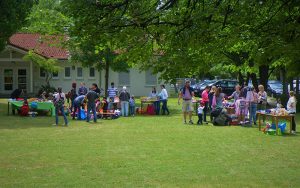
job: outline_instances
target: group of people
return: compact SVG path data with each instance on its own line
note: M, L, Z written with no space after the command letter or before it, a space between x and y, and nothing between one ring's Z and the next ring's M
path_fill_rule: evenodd
M237 114L239 121L245 120L245 116L249 113L249 120L250 125L256 124L256 114L258 110L267 110L267 94L265 90L263 85L258 85L258 92L256 92L255 88L244 83L244 86L237 85L234 92L227 98L234 100L236 116ZM215 111L213 110L223 109L223 103L225 99L225 95L222 91L221 87L212 86L212 87L207 86L203 92L202 91L200 104L197 110L198 118L197 124L207 123L207 119L206 117L209 111ZM182 109L183 113L184 123L187 124L187 117L189 117L188 124L194 124L192 120L193 106L194 90L190 85L190 81L186 80L184 88L181 88L178 100L178 104L180 104L180 100L182 100ZM290 95L286 108L289 114L292 115L296 113L296 105L297 101L293 91L290 91L289 95ZM292 132L296 132L296 125L295 120L293 115L292 124ZM278 102L277 107L281 106L279 99ZM213 117L211 114L210 119L212 122Z

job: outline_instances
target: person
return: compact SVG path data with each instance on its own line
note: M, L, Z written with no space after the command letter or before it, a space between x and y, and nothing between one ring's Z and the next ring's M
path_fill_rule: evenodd
M66 115L64 111L64 105L66 97L64 93L63 94L62 89L63 88L59 87L58 86L57 93L54 98L54 99L53 103L54 101L55 111L55 124L57 127L58 123L58 118L59 110L63 116L65 124L64 122L63 126L64 125L68 126L68 121L66 117Z
M151 92L150 93L149 97L152 98L156 98L158 99L154 102L153 103L155 110L156 115L159 115L160 111L160 104L159 95L158 95L155 87L153 87Z
M153 87L149 95L150 99L151 98L157 97L157 92L155 87Z
M161 100L160 100L162 103L162 115L166 115L166 111L168 116L170 114L169 110L167 106L168 97L168 93L166 89L165 90L165 85L161 85L161 91L159 95L161 98Z
M230 99L234 99L234 104L236 101L237 99L238 101L241 92L241 88L240 85L236 85L235 87L235 91L227 98Z
M208 95L209 101L209 108L212 109L212 103L214 95L217 89L217 87L216 86L212 86L210 91Z
M97 84L94 83L96 88L95 88L94 92L95 91L100 97L101 91Z
M107 90L110 103L109 101L109 104L108 109L112 109L112 107L113 105L115 110L117 105L117 104L114 103L114 100L118 93L118 89L114 87L114 82L111 82L111 87Z
M212 105L213 110L214 109L219 108L223 108L223 102L225 94L223 93L222 92L222 88L220 87L219 86L214 94Z
M297 101L293 91L290 91L289 94L289 99L287 103L287 110L290 115L292 115L292 134L296 134L296 126L295 119L296 109Z
M85 95L81 95L77 97L74 99L74 109L72 113L72 118L74 121L76 112L78 109L78 116L77 114L78 119L82 119L81 118L80 108L82 104L85 97Z
M93 115L94 122L96 123L97 121L96 106L95 102L99 97L99 95L95 92L97 85L98 84L93 83L90 90L86 95L87 103L87 120L85 121L89 122L90 120L90 111L92 111Z
M202 115L204 111L205 107L205 102L201 101L199 106L198 107L197 112L198 116L198 120L197 124L200 125L202 125Z
M72 113L74 109L73 110L74 106L74 101L77 96L76 91L76 84L74 81L72 84L72 88L68 94L69 98L70 97L71 102L71 106L70 109Z
M80 87L78 91L78 95L86 95L87 93L88 92L86 86L85 88L85 83L83 82L81 82Z
M258 96L258 104L257 109L260 110L266 110L267 100L267 94L264 90L264 86L263 85L259 85L258 88L259 89Z
M135 100L133 94L129 100L129 113L131 116L135 116Z
M192 87L190 87L190 82L188 79L185 83L185 86L182 88L181 89L178 100L178 104L180 105L180 99L184 100L183 101L182 104L182 108L184 120L184 124L188 123L186 121L187 115L189 115L189 124L193 124L192 118L193 106L192 99L194 96L194 91Z
M240 95L241 97L246 98L247 94L247 93L249 90L248 83L246 82L244 82L243 87L241 90Z
M209 105L209 93L210 87L208 86L206 86L204 91L203 91L201 95L203 104L204 104L203 115L203 119L204 123L208 124L207 123L206 116L208 111Z
M121 112L123 117L127 117L128 116L129 104L130 95L128 91L127 90L126 86L123 86L123 88L121 92L119 97L121 102Z
M11 93L10 98L12 99L16 99L20 98L21 94L22 94L25 92L21 89L16 89Z
M249 114L250 118L249 116L250 125L252 125L252 122L255 126L256 124L256 115L258 99L258 94L257 94L255 89L254 87L250 87L248 93L247 91L246 101L248 102L249 106L249 112L250 112Z

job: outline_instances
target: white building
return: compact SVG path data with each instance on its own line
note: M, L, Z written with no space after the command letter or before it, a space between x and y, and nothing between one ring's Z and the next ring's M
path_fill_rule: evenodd
M68 62L68 55L67 50L56 46L51 46L46 42L42 42L39 34L33 34L17 33L10 37L6 49L0 52L0 95L5 96L9 95L14 90L18 88L20 89L24 89L30 94L36 95L41 85L45 85L45 74L41 68L31 62L25 62L22 58L29 50L33 49L40 55L46 58L54 58L59 60L59 65L61 66L61 70L53 78L50 82L52 86L56 87L61 86L64 92L68 92L71 88L72 82L76 82L78 87L79 87L80 82L85 82L87 87L96 82L101 89L105 87L104 71L98 71L93 67L83 67L80 65L75 65ZM114 82L116 87L122 88L125 84L132 95L139 96L147 96L150 92L152 87L156 87L159 92L160 88L160 84L158 80L158 75L152 75L150 71L145 71L141 72L138 70L133 68L126 72L116 72L110 71L109 83Z

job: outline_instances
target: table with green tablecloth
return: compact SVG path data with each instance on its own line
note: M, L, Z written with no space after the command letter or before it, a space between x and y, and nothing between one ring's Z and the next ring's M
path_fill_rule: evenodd
M50 112L52 116L55 116L55 108L52 102L34 102L37 103L37 107L36 110L46 110L50 111ZM8 116L9 114L9 109L11 105L12 110L19 109L22 107L23 103L23 101L8 101ZM30 102L29 105L30 108L32 102Z

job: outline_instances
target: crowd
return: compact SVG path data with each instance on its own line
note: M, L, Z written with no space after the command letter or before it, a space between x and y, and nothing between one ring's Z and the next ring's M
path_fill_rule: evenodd
M210 111L210 121L212 122L215 117L224 109L224 104L227 99L233 99L233 105L240 124L244 123L247 115L249 117L249 125L256 124L256 115L257 111L265 111L267 108L267 94L265 90L263 85L258 85L258 93L255 88L244 83L243 88L239 85L235 86L235 90L230 96L226 97L222 91L221 87L212 86L211 89L208 85L201 95L201 100L197 110L198 118L197 124L207 123L207 115ZM193 110L193 102L197 102L194 99L194 93L193 89L190 85L190 81L186 80L184 88L181 88L178 100L178 105L182 99L182 108L183 114L184 124L187 124L187 117L189 118L188 121L189 124L194 124L192 118ZM289 95L289 99L287 103L286 108L287 112L291 115L293 115L296 113L296 105L297 101L293 91L290 91ZM292 133L295 133L296 129L296 125L294 115L292 120ZM277 108L281 108L282 106L279 99L277 102Z
M81 109L85 109L86 121L89 122L91 118L91 116L95 123L97 120L98 112L102 111L102 115L105 114L118 112L118 105L120 105L120 113L123 117L134 116L136 111L135 104L135 97L128 92L126 86L123 86L122 90L119 92L112 81L111 85L107 91L108 97L104 96L101 101L100 98L101 91L95 83L92 84L89 89L85 85L82 81L77 93L76 83L72 83L71 90L66 94L62 92L62 88L60 86L57 90L57 93L54 94L53 102L55 107L55 125L58 125L58 115L62 114L64 118L64 125L68 126L68 120L67 120L64 106L66 99L70 105L69 109L73 119L84 119L80 116L82 116ZM160 105L162 102L162 115L169 115L169 110L167 106L168 93L164 85L161 85L161 92L157 94L155 86L152 90L149 97L154 97L158 99L154 103L156 115L160 114Z

